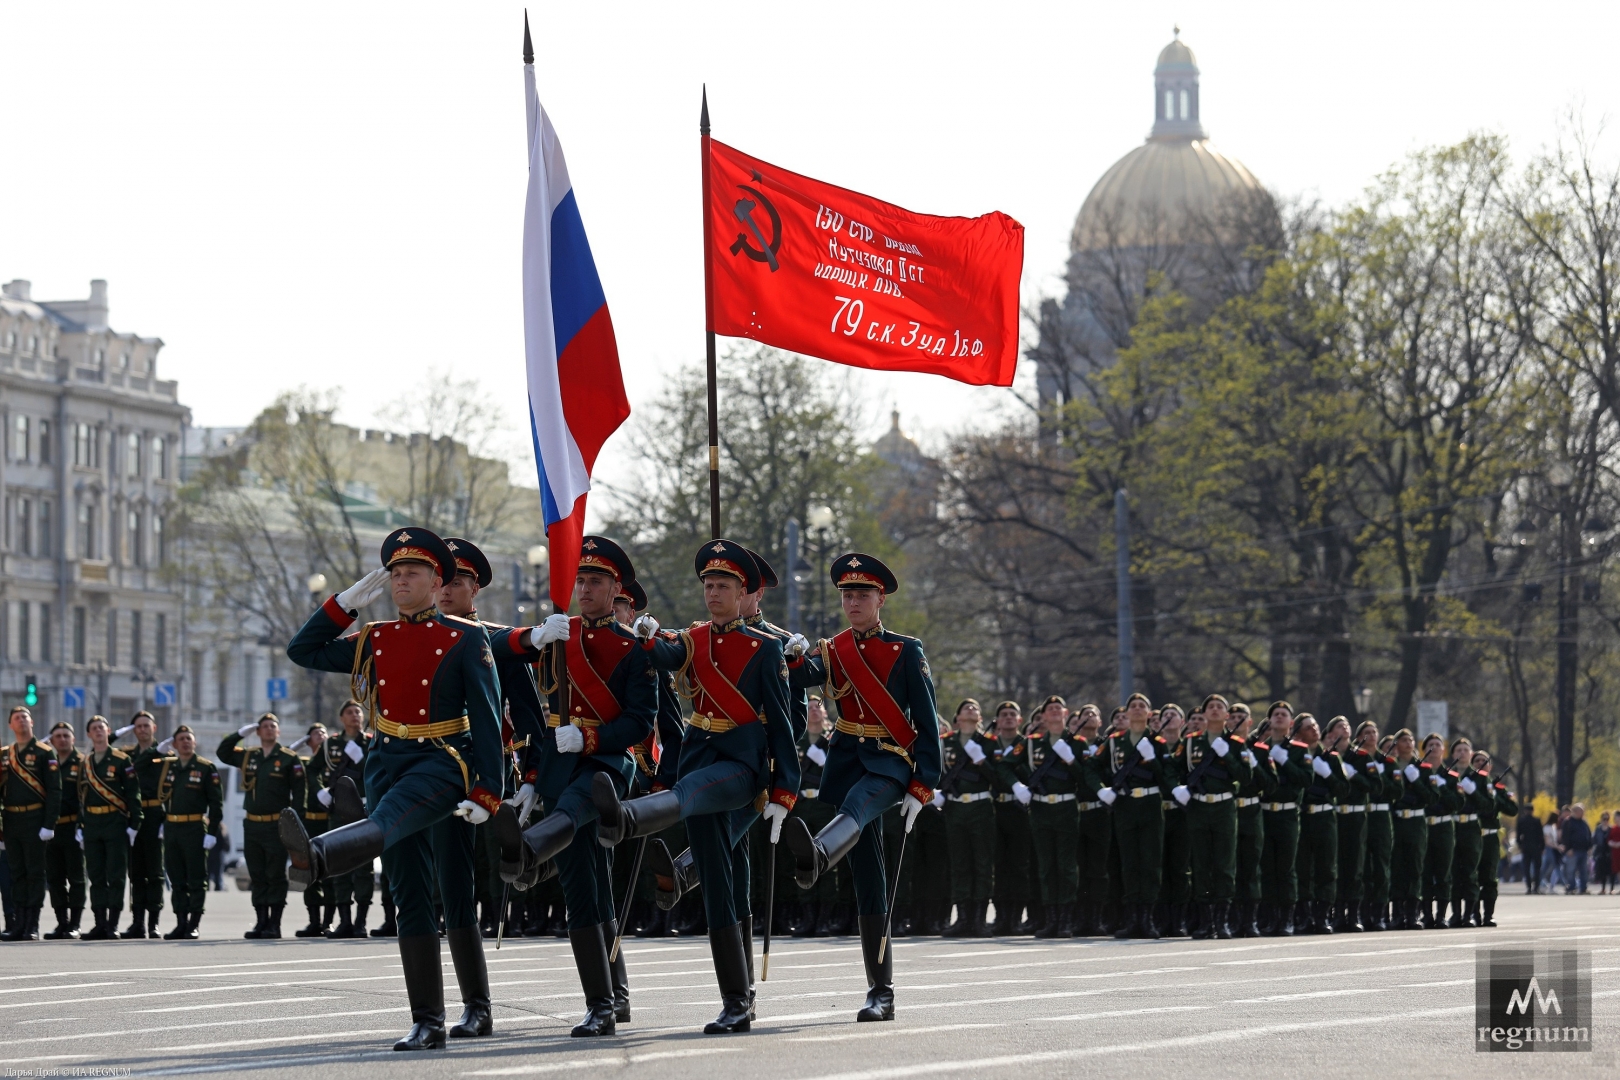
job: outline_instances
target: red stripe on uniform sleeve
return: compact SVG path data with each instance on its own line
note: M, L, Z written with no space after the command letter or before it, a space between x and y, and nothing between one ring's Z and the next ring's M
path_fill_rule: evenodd
M933 789L913 779L908 786L907 791L921 803L926 805L933 799Z
M770 798L771 802L781 805L791 811L797 802L797 795L782 788L773 788Z
M514 628L509 635L509 647L516 653L521 653L527 651L533 651L528 649L525 639L529 632L529 628Z
M337 600L336 593L327 599L322 606L322 611L341 629L345 629L355 621L353 616L343 609Z

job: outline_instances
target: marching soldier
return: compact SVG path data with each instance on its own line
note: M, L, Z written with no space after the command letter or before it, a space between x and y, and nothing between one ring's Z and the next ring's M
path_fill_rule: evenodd
M388 534L380 550L381 567L323 603L289 644L287 654L294 663L317 670L347 672L368 689L366 703L379 739L366 759L368 817L310 838L292 808L282 810L278 829L296 880L303 884L353 872L380 856L397 906L398 942L413 1026L394 1048L407 1051L443 1048L446 1040L443 976L434 895L434 828L452 815L481 825L502 805L504 785L499 689L488 635L480 623L441 613L436 603L442 588L457 572L456 560L444 540L427 530L411 527ZM362 609L387 588L398 616L365 625L352 641L343 637Z
M327 830L330 812L317 796L326 789L329 781L326 775L327 759L324 749L327 733L323 723L317 722L309 727L305 737L291 748L296 754L301 747L307 748L308 755L299 754L305 773L304 796L297 808L308 834L317 835ZM329 885L324 882L315 882L304 888L303 897L308 917L308 925L293 932L296 937L324 937L334 915L334 908L329 896Z
M1427 780L1432 788L1434 799L1427 817L1428 837L1423 866L1424 928L1429 929L1444 928L1445 907L1450 897L1452 864L1454 854L1456 818L1463 805L1463 793L1458 786L1459 776L1445 765L1446 746L1443 737L1431 732L1423 741L1424 762L1432 768Z
M255 926L242 935L248 939L279 939L288 886L285 851L277 830L280 811L288 808L296 815L303 805L306 783L303 759L279 742L279 721L274 713L267 713L222 740L216 757L240 771L244 810L243 849L250 876L252 899L257 917ZM248 734L256 734L261 745L248 749L240 744Z
M119 739L133 732L137 744L130 752L141 787L142 818L139 835L129 854L129 875L132 924L118 936L125 938L158 937L158 924L163 905L163 815L159 793L173 764L174 757L156 745L156 720L149 712L142 710L133 715L131 723L115 732Z
M1064 698L1052 694L1043 703L1035 715L1043 727L1025 740L1023 754L1009 762L1014 779L1013 792L1020 802L1029 807L1030 826L1043 908L1036 938L1071 938L1073 934L1072 906L1077 901L1079 872L1076 860L1079 829L1077 802L1085 747L1066 732L1068 712Z
M574 593L581 615L553 614L529 637L540 650L542 681L549 672L552 682L540 688L548 694L550 732L541 745L536 790L550 812L525 831L513 806L503 804L494 817L503 878L525 889L554 874L560 878L567 912L569 941L586 1000L587 1015L570 1033L576 1037L613 1035L619 1018L610 948L618 936L610 852L596 841L601 828L593 792L598 784L608 784L615 801L627 794L636 769L633 749L652 735L658 710L658 678L634 635L614 616L614 602L636 573L624 550L604 536L586 536L582 543ZM625 1006L628 1011L628 977L621 975Z
M1092 935L1109 932L1104 929L1103 910L1108 899L1110 854L1112 839L1111 811L1097 795L1095 771L1082 765L1082 798L1077 804L1079 815L1079 834L1076 855L1080 883L1076 935ZM1082 706L1077 716L1075 736L1085 762L1089 762L1103 750L1101 714L1097 706L1089 703Z
M223 819L223 793L218 769L211 760L195 755L196 739L189 725L179 725L172 737L175 760L159 796L165 813L165 864L173 895L177 926L163 937L168 940L197 938L208 889L206 854L218 843Z
M345 781L352 783L363 808L365 795L364 775L366 758L372 746L373 736L363 730L363 709L359 701L349 700L341 708L339 716L341 727L324 741L322 750L325 761L325 786L316 790L316 801L334 815L329 821L330 827L337 828L353 822L343 816L345 811L334 807L332 788ZM369 863L348 873L330 877L325 883L330 890L339 920L338 925L326 933L329 938L342 939L367 936L366 921L374 890L373 869ZM353 806L345 808L352 814Z
M1482 846L1482 809L1490 813L1475 796L1481 794L1472 766L1474 751L1470 740L1461 736L1452 742L1450 771L1457 777L1456 784L1461 795L1460 804L1454 828L1454 847L1450 901L1452 913L1447 924L1454 929L1477 925L1477 909L1479 897L1478 871Z
M1296 924L1311 934L1333 933L1329 921L1336 892L1338 866L1336 804L1348 791L1341 758L1324 745L1320 727L1312 714L1300 713L1295 717L1289 751L1291 759L1310 772L1301 796L1300 836L1296 859L1296 870L1300 899L1295 915Z
M76 748L73 726L66 721L59 721L52 726L49 738L57 760L62 789L61 805L53 836L46 849L47 878L51 903L57 918L55 930L43 935L47 940L78 939L86 895L83 850L77 838L80 811L78 789L84 759Z
M986 917L994 883L996 829L993 770L998 748L995 738L980 731L982 715L978 701L968 698L959 705L954 717L954 731L942 741L943 778L933 800L943 808L952 870L951 898L956 908L956 918L943 937L987 937Z
M1262 897L1270 906L1271 920L1261 931L1270 936L1288 936L1294 933L1294 910L1300 893L1296 867L1300 832L1300 804L1304 790L1312 775L1310 768L1304 762L1306 746L1292 740L1293 710L1287 701L1276 701L1268 709L1267 752L1277 779L1267 800L1263 805Z
M1390 884L1391 899L1395 915L1395 930L1420 930L1419 911L1422 896L1428 841L1427 811L1436 801L1432 779L1434 767L1416 756L1414 734L1404 727L1394 735L1392 772L1400 777L1400 789L1393 799L1391 808L1393 833Z
M1236 888L1239 913L1234 931L1236 937L1260 937L1262 922L1270 923L1269 909L1262 917L1262 867L1264 848L1264 825L1262 804L1271 797L1276 785L1275 765L1270 756L1270 745L1260 737L1251 737L1253 717L1250 707L1242 702L1231 705L1231 733L1250 744L1240 755L1249 767L1249 778L1237 786L1235 799L1238 827L1236 874Z
M1370 795L1381 789L1381 777L1373 755L1367 752L1359 742L1352 743L1348 718L1340 716L1331 721L1324 741L1329 750L1338 755L1346 781L1345 791L1339 796L1336 811L1337 883L1333 909L1329 912L1328 923L1336 933L1362 932L1361 914L1367 847L1367 816Z
M1010 763L1023 754L1022 709L1015 701L1003 701L996 707L995 730L995 809L996 827L993 902L996 912L991 934L998 936L1034 933L1033 922L1020 922L1028 902L1031 859L1031 840L1028 808L1013 795Z
M0 789L4 794L3 826L0 835L5 840L6 856L11 875L15 913L13 925L0 935L0 941L39 940L38 923L46 895L46 846L53 840L61 802L61 778L53 748L35 739L32 714L25 706L14 706L7 719L15 740L0 756Z
M1498 867L1500 856L1501 817L1517 818L1519 805L1513 793L1500 781L1491 777L1491 756L1483 750L1475 753L1472 762L1478 787L1474 797L1481 813L1482 846L1479 864L1479 883L1483 910L1476 922L1479 927L1495 927L1494 913L1498 892Z
M1380 741L1377 723L1364 720L1356 729L1355 740L1359 751L1374 774L1370 777L1366 817L1360 922L1366 929L1383 931L1390 928L1387 914L1393 833L1390 805L1398 795L1400 779L1389 752L1394 740L1392 736Z
M128 853L138 837L143 814L139 784L132 759L126 753L110 746L111 728L105 717L96 715L87 724L87 733L92 749L83 762L79 785L80 825L87 867L89 901L95 920L94 928L83 935L84 940L105 940L115 938L122 909L127 877Z
M1238 831L1236 793L1240 785L1249 779L1251 767L1244 756L1248 748L1239 736L1226 732L1231 710L1223 694L1207 695L1197 714L1203 721L1183 738L1177 752L1183 782L1172 791L1173 798L1186 809L1193 882L1200 911L1193 937L1230 939L1229 910L1235 891Z
M1134 936L1157 939L1160 935L1154 920L1153 906L1158 902L1163 864L1164 818L1161 788L1165 787L1164 759L1167 746L1147 728L1153 711L1147 695L1134 692L1127 701L1124 728L1106 737L1103 751L1090 760L1097 797L1114 810L1114 848L1119 860L1122 909L1114 937L1123 939Z
M1174 937L1187 936L1187 907L1192 895L1187 817L1183 807L1173 796L1172 790L1185 780L1179 744L1188 719L1178 704L1168 703L1161 708L1153 729L1164 745L1163 780L1161 787L1164 816L1163 867L1161 873L1160 900L1156 907L1163 919L1164 935Z
M824 683L828 696L840 704L820 798L839 807L839 814L813 838L801 822L788 836L801 889L812 887L821 873L847 856L854 881L860 933L869 991L857 1021L885 1021L893 1019L892 952L886 939L888 904L881 815L898 802L907 833L941 778L941 753L932 680L920 641L884 630L880 610L899 585L890 569L873 556L852 551L832 561L831 575L850 626L819 646L816 657L804 659L795 677L807 684Z

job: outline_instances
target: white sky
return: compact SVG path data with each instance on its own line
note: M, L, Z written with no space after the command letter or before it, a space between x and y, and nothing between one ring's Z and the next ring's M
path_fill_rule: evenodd
M968 215L1001 209L1026 225L1025 300L1058 290L1072 220L1095 178L1143 139L1152 120L1152 64L1178 20L1202 67L1203 119L1215 142L1279 193L1343 202L1404 153L1484 129L1507 135L1520 155L1549 144L1571 107L1593 122L1620 114L1614 59L1620 4L1161 2L687 3L533 4L539 91L559 133L614 319L633 407L652 400L667 369L702 356L697 123L700 84L707 80L716 137L778 164L924 212ZM160 374L177 379L197 425L243 424L282 388L341 386L349 421L364 424L430 367L453 366L497 395L514 435L524 415L519 247L525 176L520 3L85 3L0 1L0 279L31 278L36 299L83 298L93 276L109 279L113 328L163 337ZM1005 393L964 388L932 376L862 375L879 427L893 402L925 445L1005 404ZM623 434L610 443L599 470L621 476Z

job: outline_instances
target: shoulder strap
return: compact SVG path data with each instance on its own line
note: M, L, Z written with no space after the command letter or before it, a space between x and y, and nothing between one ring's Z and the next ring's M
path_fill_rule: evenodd
M903 749L908 749L918 736L898 704L861 655L851 630L847 628L832 638L833 649L858 698L878 719L892 740Z
M97 774L96 769L93 762L87 761L85 768L81 770L81 775L87 778L89 783L100 797L119 812L127 815L129 811L128 805L122 797L107 786ZM109 755L105 760L117 761L112 757L109 749Z
M606 683L589 662L582 645L583 625L580 616L571 618L570 634L565 645L566 662L570 683L598 720L604 723L614 720L621 713L621 706Z
M688 660L691 674L697 686L719 712L727 718L737 723L748 723L761 719L760 713L714 663L712 655L711 623L703 623L680 632L687 642Z
M47 797L43 783L28 769L22 763L17 752L17 745L14 741L8 749L11 771L20 780L36 795L43 800Z

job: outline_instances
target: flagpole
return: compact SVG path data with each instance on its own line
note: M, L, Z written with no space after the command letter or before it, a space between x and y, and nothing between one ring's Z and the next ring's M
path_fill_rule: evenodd
M700 124L702 167L702 225L704 268L709 479L711 538L718 538L721 534L718 428L717 405L717 369L712 296L712 268L710 226L708 219L711 192L710 177L710 123L704 84Z

